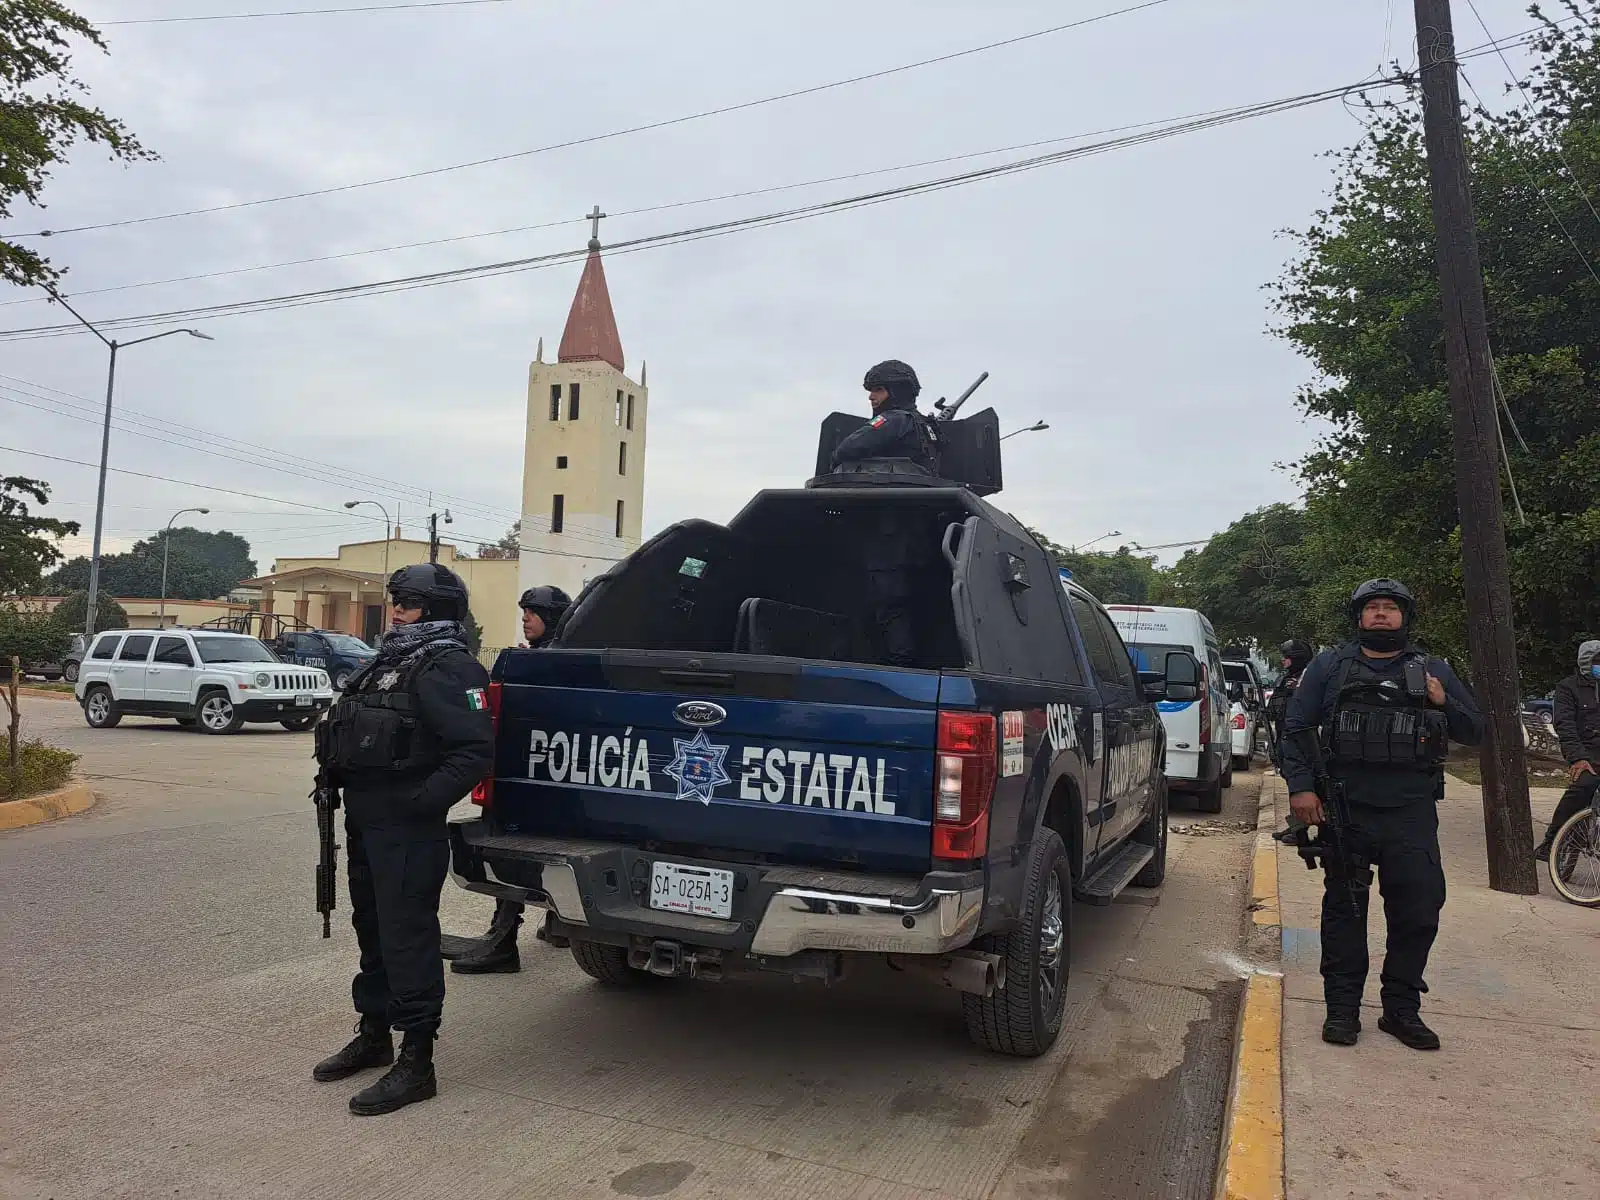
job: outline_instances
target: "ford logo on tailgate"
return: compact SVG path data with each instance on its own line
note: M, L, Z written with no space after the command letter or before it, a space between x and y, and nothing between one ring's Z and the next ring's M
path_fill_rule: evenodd
M680 723L697 728L707 728L719 724L726 719L726 711L719 705L706 701L687 701L675 706L674 716Z

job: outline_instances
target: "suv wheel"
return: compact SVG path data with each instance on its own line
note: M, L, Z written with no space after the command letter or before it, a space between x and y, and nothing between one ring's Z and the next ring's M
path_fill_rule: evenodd
M996 1052L1033 1058L1047 1052L1060 1034L1070 971L1071 872L1060 835L1046 828L1035 838L1028 858L1026 899L1018 927L1010 933L980 938L974 946L1004 956L1007 984L989 997L963 995L963 1011L970 1039Z
M79 676L80 666L78 662L69 660L64 665L62 674L65 681L73 683L77 682Z
M115 727L121 720L122 714L109 689L103 685L95 685L87 691L84 700L84 711L87 724L91 727L98 729Z
M348 685L352 672L348 670L342 670L332 679L332 686L334 690L343 692Z
M1153 856L1133 879L1133 885L1150 888L1159 886L1164 882L1169 834L1168 826L1169 804L1168 788L1164 776L1157 776L1155 801L1150 814L1136 835L1136 840L1155 849Z
M1219 778L1219 789L1224 790L1231 788L1233 784L1234 761L1230 752L1221 756L1224 766Z
M200 728L208 734L224 734L236 732L243 725L243 715L225 690L213 689L202 694L199 701L197 716Z

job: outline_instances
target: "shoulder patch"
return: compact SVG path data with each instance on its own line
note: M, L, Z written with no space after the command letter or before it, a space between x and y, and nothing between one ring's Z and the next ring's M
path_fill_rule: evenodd
M872 428L880 428L886 423L887 419L886 417L881 415L876 417L871 421L870 426Z
M487 698L484 688L474 687L466 690L465 694L469 703L469 707L475 711L482 711L487 709Z

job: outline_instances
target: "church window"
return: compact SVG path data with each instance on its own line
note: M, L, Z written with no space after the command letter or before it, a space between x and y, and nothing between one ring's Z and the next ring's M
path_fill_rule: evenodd
M624 537L624 501L618 500L616 506L615 536L619 538Z
M550 413L549 420L559 422L561 410L561 387L558 383L551 386L550 403Z
M550 529L551 533L559 533L563 531L564 523L564 494L555 494L553 499Z
M569 388L569 395L568 418L574 421L578 420L580 415L580 384L572 383Z
M625 475L627 462L627 443L619 443L619 450L618 467L619 475Z
M624 394L622 390L618 389L616 394L615 423L619 428L623 423L624 401Z
M632 430L633 426L634 408L634 395L630 393L627 397L626 408L626 428Z
M568 456L558 456L556 460L556 470L566 470L568 467Z

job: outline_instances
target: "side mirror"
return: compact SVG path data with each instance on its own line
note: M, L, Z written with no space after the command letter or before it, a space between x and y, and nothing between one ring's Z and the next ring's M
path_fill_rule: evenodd
M1200 665L1194 655L1184 651L1172 651L1167 653L1165 663L1165 699L1173 701L1191 701L1200 698Z

